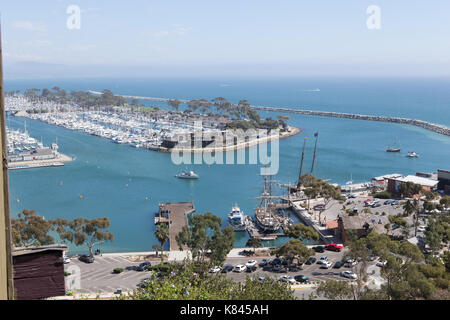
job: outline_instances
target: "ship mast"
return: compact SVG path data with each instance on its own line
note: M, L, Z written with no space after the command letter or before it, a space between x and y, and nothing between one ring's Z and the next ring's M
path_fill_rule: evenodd
M319 135L317 132L315 135L316 140L315 142L315 146L313 160L311 172L311 176L313 173L316 159L317 153L317 152L318 135Z
M307 139L307 137L305 137L303 149L300 168L299 174L298 183L300 183L302 175L304 159L305 155L305 150Z

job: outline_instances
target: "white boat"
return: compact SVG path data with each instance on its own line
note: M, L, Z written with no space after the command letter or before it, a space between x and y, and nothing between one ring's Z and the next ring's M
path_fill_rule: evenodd
M243 212L236 204L232 209L228 216L229 224L233 227L234 231L246 231L249 224L249 222L248 218Z
M199 179L199 175L194 172L195 171L189 170L191 171L184 171L181 173L175 176L176 177L180 179Z
M407 157L412 158L418 158L419 156L417 153L413 152L409 152L407 156Z

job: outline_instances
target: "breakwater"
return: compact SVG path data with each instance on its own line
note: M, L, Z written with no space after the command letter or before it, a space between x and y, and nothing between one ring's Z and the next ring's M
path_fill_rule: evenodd
M367 115L320 111L274 107L254 106L249 106L254 110L283 113L298 114L313 116L318 116L340 118L359 120L373 121L393 123L411 125L425 129L443 135L450 136L450 128L445 126L421 120L416 119L395 117ZM171 100L166 98L144 97L135 96L117 95L127 99L133 99L164 102L167 102ZM93 94L101 94L100 92L94 91L87 91ZM182 103L187 103L188 100L177 99Z
M300 114L305 115L330 117L351 119L360 120L374 121L394 123L411 125L423 128L424 129L429 130L442 135L450 136L450 128L445 126L424 121L415 119L395 117L366 115L356 114L342 113L321 111L303 110L292 109L286 108L270 107L256 106L251 106L254 110L274 112Z

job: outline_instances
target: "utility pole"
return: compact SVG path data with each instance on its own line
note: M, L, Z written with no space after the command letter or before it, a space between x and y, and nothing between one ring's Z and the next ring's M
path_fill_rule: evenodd
M302 175L304 159L305 155L305 150L307 139L307 137L305 137L303 149L300 168L299 174L298 183L300 183Z
M315 146L313 160L311 172L311 176L313 173L316 159L317 151L318 135L318 133L316 133L315 136L316 140L315 142Z
M12 263L12 247L11 228L9 206L8 164L8 161L6 149L6 133L5 110L3 76L3 65L2 58L3 54L2 50L1 27L0 25L0 148L2 155L2 170L0 170L0 184L1 188L0 193L0 300L13 300L14 298L13 276Z

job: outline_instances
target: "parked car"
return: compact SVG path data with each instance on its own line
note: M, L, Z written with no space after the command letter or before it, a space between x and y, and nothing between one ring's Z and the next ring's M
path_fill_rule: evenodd
M227 265L222 269L221 273L228 273L232 271L233 271L234 267L233 265Z
M274 266L277 265L281 264L282 263L282 259L280 258L276 258L274 259L269 263Z
M301 269L297 266L295 265L291 265L289 266L288 267L288 271L291 272L299 272L300 270Z
M261 275L258 279L260 283L263 283L266 279L266 278L262 276Z
M209 273L214 273L212 274L218 273L220 272L222 268L218 266L216 266L212 268L209 270Z
M391 205L392 204L392 200L388 200L384 202L384 205Z
M383 206L380 204L382 203L377 202L376 202L372 204L372 208L375 208Z
M357 261L351 259L349 260L345 263L345 267L350 268L351 268L357 265Z
M347 278L356 280L357 279L358 279L357 275L354 273L350 271L343 271L341 274L341 276Z
M321 204L314 206L313 209L317 211L325 210L325 204Z
M66 255L64 252L63 256L63 260L64 264L69 264L71 261L71 259L67 256Z
M375 265L378 267L384 267L387 263L387 261L380 261Z
M314 257L310 257L306 262L307 265L310 265L316 262L318 260Z
M424 226L419 226L418 229L419 232L425 232L426 231L426 227Z
M257 261L255 260L251 260L247 262L246 266L247 268L251 267L255 267L257 265Z
M288 276L284 275L279 278L279 281L291 283L289 284L295 284L296 282L296 281L292 276Z
M375 261L377 257L373 254L371 254L369 258L370 261Z
M271 260L272 259L262 259L262 260L259 264L260 267L263 267L269 264Z
M401 203L397 200L393 201L392 200L391 205L394 206L399 205Z
M81 255L79 258L80 261L87 263L94 263L94 259L95 260L93 256L86 254L85 255Z
M329 260L328 259L328 257L326 256L322 256L320 259L320 260L325 261Z
M137 271L141 272L146 270L147 268L151 266L151 263L149 262L145 262L141 263L138 267L137 265L136 270Z
M326 250L331 251L340 252L343 248L343 246L341 246L334 244L328 244L330 245L326 245L325 248Z
M287 273L287 270L284 266L280 265L275 265L272 270L273 272L278 273Z
M299 276L295 276L294 278L297 282L302 283L309 283L309 278L303 275L297 275Z
M332 265L333 264L329 261L324 261L320 268L321 269L329 269Z
M339 269L344 266L344 262L340 261L336 262L333 267L333 268L338 269Z
M326 252L325 251L325 247L321 246L317 246L312 248L315 252L320 253Z
M245 272L247 268L245 267L247 266L241 265L237 265L234 270L234 272L239 273Z
M255 272L257 270L257 266L256 265L254 266L247 266L246 272L249 273Z

